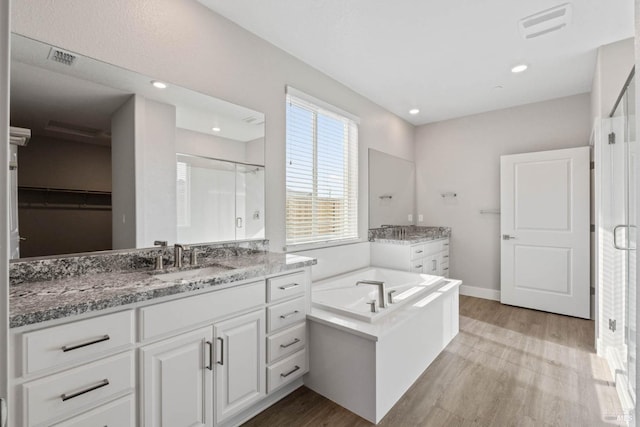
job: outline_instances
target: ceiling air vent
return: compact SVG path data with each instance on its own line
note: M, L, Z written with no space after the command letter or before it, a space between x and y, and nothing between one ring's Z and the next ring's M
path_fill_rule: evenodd
M566 3L543 11L524 18L519 21L519 26L520 32L525 39L531 39L560 30L570 24L572 13L572 4Z
M248 124L252 124L256 125L263 124L264 122L264 117L248 116L244 118L243 117L242 121Z
M49 60L60 63L64 65L71 66L76 62L77 56L69 52L57 48L51 47L48 57Z

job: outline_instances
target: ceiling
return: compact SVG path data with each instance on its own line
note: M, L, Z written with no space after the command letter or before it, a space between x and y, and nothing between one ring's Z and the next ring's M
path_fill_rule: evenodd
M103 145L110 144L111 115L135 93L146 98L176 106L176 127L233 140L244 142L262 138L264 134L264 115L256 111L181 87L169 84L165 90L155 89L151 84L152 78L90 58L75 54L76 59L71 67L47 59L53 46L18 35L12 34L11 87L11 125L31 129L33 134ZM211 131L214 126L221 128L219 132Z
M527 40L520 35L518 20L567 2L562 0L446 0L436 1L414 0L198 0L213 10L335 79L399 116L416 125L582 93L590 92L596 60L596 50L599 46L634 36L633 0L576 0L572 2L572 20L566 28ZM510 73L511 68L520 63L529 64L529 70L519 74ZM411 108L420 108L420 113L414 116L407 114Z

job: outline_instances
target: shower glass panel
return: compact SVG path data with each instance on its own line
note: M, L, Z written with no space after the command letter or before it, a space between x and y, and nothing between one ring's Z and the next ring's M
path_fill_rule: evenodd
M263 239L265 235L265 220L264 216L265 196L265 184L264 167L177 153L176 175L177 193L177 241L184 243L198 243L242 240Z
M621 309L613 315L625 322L617 327L624 334L618 345L618 351L624 369L616 380L620 380L626 387L633 404L635 404L636 350L636 208L636 185L637 147L635 123L635 79L631 78L611 117L611 133L609 139L609 146L612 162L612 172L611 189L614 226L612 231L616 262L614 261L616 294L620 297L615 305Z

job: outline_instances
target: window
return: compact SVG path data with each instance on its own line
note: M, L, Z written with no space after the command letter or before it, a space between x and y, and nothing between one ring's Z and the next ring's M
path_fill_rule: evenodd
M357 217L358 213L358 120L347 113L289 87L288 86L286 104L286 245L293 245L326 242L354 239L358 237Z

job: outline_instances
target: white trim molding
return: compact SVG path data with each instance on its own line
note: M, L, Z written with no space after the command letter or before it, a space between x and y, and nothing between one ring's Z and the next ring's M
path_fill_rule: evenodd
M460 285L460 295L462 295L480 298L491 300L500 301L500 291L495 289L490 289L484 288L465 285Z

